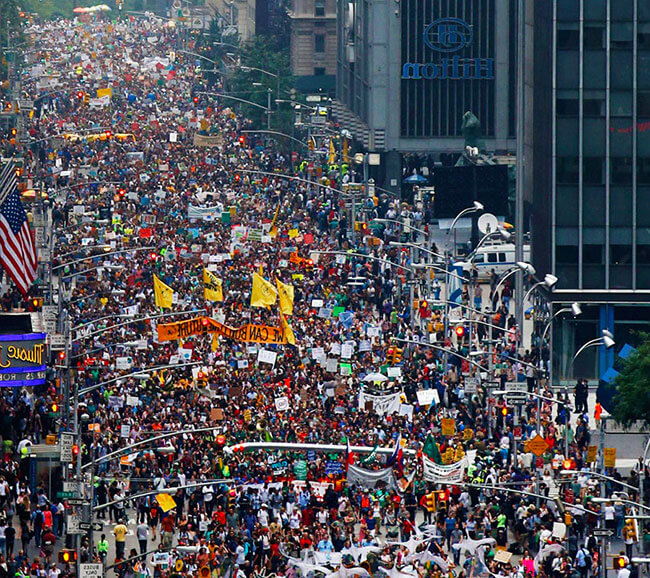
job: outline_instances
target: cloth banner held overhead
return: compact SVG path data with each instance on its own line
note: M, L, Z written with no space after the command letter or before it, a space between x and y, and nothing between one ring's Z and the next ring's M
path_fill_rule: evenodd
M466 469L468 465L468 461L466 456L459 461L449 465L441 465L437 464L423 454L423 476L426 481L437 483L458 483L462 482Z
M277 289L272 284L257 273L253 273L252 289L250 307L266 307L272 305L277 301L278 295Z
M287 336L281 327L248 324L239 328L229 327L209 317L201 317L178 322L157 325L157 337L160 342L182 339L192 335L213 334L237 341L276 344L287 344Z
M381 415L399 412L401 401L402 392L381 396L372 395L361 391L358 398L358 403L359 409L364 410L368 401L373 404L373 409L377 414Z
M156 307L167 308L172 308L173 304L173 296L174 294L173 289L160 280L155 274L153 278L154 282L154 289L155 303Z
M387 488L392 489L397 487L393 474L392 467L382 469L377 471L364 469L354 465L350 464L347 471L347 478L346 482L347 486L356 485L364 487L373 488L380 482L384 482Z
M194 146L204 146L209 147L222 146L224 142L223 136L221 135L210 136L198 134L195 134L193 140Z
M204 207L200 206L188 205L187 216L188 220L201 220L210 222L221 217L222 207L217 205L213 206L206 206Z

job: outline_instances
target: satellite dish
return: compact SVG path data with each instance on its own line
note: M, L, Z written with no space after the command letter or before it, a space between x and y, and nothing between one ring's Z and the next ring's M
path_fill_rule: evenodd
M481 233L486 234L490 232L496 231L498 227L498 220L496 216L490 213L483 213L479 218L477 224L478 228Z

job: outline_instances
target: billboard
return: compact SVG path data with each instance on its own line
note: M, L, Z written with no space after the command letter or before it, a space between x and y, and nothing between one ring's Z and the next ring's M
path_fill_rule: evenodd
M18 334L0 335L0 387L15 387L40 385L45 383L46 357L45 333L29 333L27 334Z

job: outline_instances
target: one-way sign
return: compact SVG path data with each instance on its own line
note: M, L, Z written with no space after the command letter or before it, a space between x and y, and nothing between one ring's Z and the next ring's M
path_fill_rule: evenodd
M81 506L90 505L90 502L87 500L79 498L70 498L66 500L70 506Z
M606 528L595 528L593 531L593 536L596 537L610 537L614 534L613 530Z
M89 531L92 529L94 531L101 531L103 527L101 523L96 522L92 523L88 522L79 522L78 526L80 530Z

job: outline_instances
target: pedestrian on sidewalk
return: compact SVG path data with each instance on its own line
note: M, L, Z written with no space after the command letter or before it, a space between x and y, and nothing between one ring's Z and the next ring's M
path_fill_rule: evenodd
M109 548L109 544L105 534L102 534L100 539L97 545L97 551L100 558L103 564L105 564Z
M115 539L116 560L120 560L124 559L126 536L128 530L123 520L121 520L114 528L113 532Z
M140 554L146 554L147 550L149 527L145 520L137 525L136 534L140 547Z

